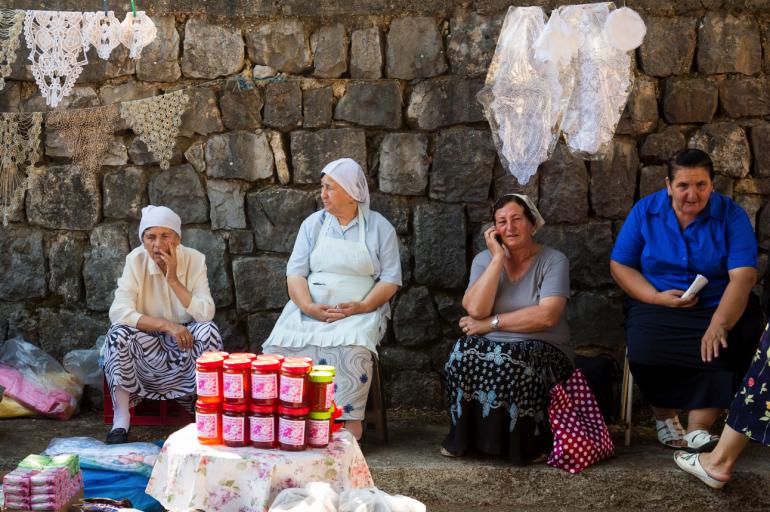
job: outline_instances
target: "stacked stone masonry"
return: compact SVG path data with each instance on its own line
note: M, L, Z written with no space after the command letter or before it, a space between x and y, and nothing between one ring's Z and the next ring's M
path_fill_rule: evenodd
M231 3L154 1L158 37L135 63L120 49L106 63L93 56L62 108L79 108L146 97L181 87L190 87L190 108L183 118L170 169L161 171L157 160L123 122L118 123L101 171L94 177L69 164L69 153L57 132L44 131L44 157L32 173L25 201L0 232L0 339L20 334L60 358L70 349L90 347L108 327L107 311L125 255L139 243L136 233L141 208L148 203L168 205L182 215L184 243L206 253L211 287L227 350L259 350L286 300L285 265L302 218L319 208L319 169L331 159L349 155L368 172L373 207L393 222L401 243L404 286L393 300L393 319L380 351L389 403L394 406L429 406L442 402L441 370L450 346L460 333L457 326L471 259L484 246L481 234L494 198L509 191L523 191L535 199L548 223L538 239L567 253L571 263L572 294L567 314L576 345L600 345L616 355L623 353L622 294L609 276L608 261L614 238L634 201L664 186L665 162L673 152L688 146L706 149L715 158L718 190L735 198L752 218L761 248L759 293L768 296L767 253L770 247L770 16L765 2L721 2L636 0L627 3L641 12L648 26L648 39L636 53L635 82L609 160L588 162L573 157L562 144L528 184L521 186L502 169L476 96L483 83L508 2L413 1L331 2L305 1ZM23 47L0 99L0 111L47 110L33 81ZM88 10L82 1L64 0L52 7ZM50 5L19 0L10 7L44 9ZM213 85L194 87L212 79L222 79ZM558 3L539 2L550 10Z

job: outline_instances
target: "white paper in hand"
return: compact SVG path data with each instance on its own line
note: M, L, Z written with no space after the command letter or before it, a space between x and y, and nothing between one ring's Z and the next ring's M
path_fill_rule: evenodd
M708 280L705 276L698 274L693 282L683 295L682 294L681 298L686 300L699 293L708 282Z

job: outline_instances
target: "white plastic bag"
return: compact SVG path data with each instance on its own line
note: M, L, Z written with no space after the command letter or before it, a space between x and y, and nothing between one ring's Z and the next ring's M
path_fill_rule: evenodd
M337 512L337 508L339 497L336 491L334 491L328 483L322 482L315 482L307 484L304 488L291 488L282 490L276 497L269 509L269 512Z
M69 419L75 411L83 389L83 383L76 377L68 373L54 358L38 347L17 336L5 342L0 350L0 384L6 388L4 393L26 408L40 414L57 419L64 420Z
M422 503L412 498L400 495L390 495L376 488L363 488L361 489L355 489L343 492L340 496L340 501L339 512L426 512L426 506Z
M161 448L154 444L143 442L137 442L109 445L93 438L85 437L71 437L69 438L54 438L49 444L44 453L49 456L65 454L78 455L80 460L81 467L93 469L102 469L134 473L150 476L153 466Z
M70 351L64 356L63 363L64 368L71 374L79 378L86 386L85 394L85 399L97 408L101 409L103 402L103 373L99 361L100 355L98 350L94 349L79 349Z

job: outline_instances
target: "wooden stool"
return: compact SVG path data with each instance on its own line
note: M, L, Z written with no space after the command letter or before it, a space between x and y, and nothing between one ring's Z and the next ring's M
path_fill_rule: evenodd
M364 432L369 429L370 424L374 428L375 432L374 438L377 444L388 444L388 438L386 412L384 398L384 389L377 357L373 357L372 380L370 385L366 407L364 422Z
M630 370L627 352L626 350L623 371L623 385L621 395L621 424L624 429L624 436L625 446L630 446L631 442L632 418L632 410L633 394L634 380Z

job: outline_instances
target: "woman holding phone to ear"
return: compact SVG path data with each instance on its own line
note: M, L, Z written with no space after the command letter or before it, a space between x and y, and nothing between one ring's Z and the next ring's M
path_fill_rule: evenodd
M748 366L762 329L762 319L758 298L750 293L757 276L757 244L748 216L738 204L713 190L713 166L708 154L696 149L679 151L669 162L666 188L639 200L625 220L612 253L610 267L613 278L628 295L626 306L626 332L630 369L646 400L653 406L659 441L666 446L694 451L708 451L715 446L719 437L710 435L709 430L723 409L728 407ZM686 298L681 297L699 273L709 282L697 295ZM688 411L687 431L679 423L677 410Z
M440 448L444 456L460 456L472 450L504 457L516 464L524 464L549 450L552 444L546 411L548 391L552 385L569 377L573 368L569 330L563 314L569 294L569 262L561 252L536 243L532 235L545 223L534 204L526 195L508 194L498 199L493 208L494 224L484 232L487 250L477 254L472 263L470 282L463 299L463 306L469 314L460 319L459 325L464 334L455 344L445 367L450 405L451 427Z

